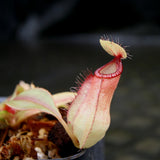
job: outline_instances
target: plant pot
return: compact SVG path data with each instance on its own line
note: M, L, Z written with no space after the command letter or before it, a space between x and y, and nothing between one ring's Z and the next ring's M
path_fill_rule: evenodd
M104 155L104 140L102 140L99 142L94 146L88 149L84 150L79 153L72 156L67 157L63 158L52 159L55 160L105 160Z
M78 153L74 155L63 158L58 158L52 160L86 160L86 158L85 158L87 155L87 150L82 150L84 151L81 151Z

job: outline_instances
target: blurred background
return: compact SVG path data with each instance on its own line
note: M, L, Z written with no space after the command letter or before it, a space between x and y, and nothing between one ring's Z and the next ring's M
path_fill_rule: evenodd
M70 90L70 88L76 86L75 80L78 75L89 69L93 72L97 68L106 63L112 58L99 46L99 38L105 35L111 40L118 42L132 55L132 59L123 60L124 70L120 82L113 99L111 109L112 122L104 140L105 144L104 149L106 160L156 160L160 159L160 128L159 124L160 120L160 105L159 101L160 97L159 91L160 87L159 78L160 80L160 66L159 62L160 56L160 0L122 0L106 1L98 0L93 1L87 0L6 0L0 2L0 71L1 75L0 80L0 96L7 96L11 94L16 84L23 80L28 83L32 82L36 85L47 89L53 93Z

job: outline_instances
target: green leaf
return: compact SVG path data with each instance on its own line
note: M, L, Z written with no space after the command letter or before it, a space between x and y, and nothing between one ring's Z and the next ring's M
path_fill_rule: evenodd
M9 114L8 112L3 110L4 111L0 111L0 129L4 129L4 128L8 127L7 119Z
M76 147L77 145L78 147L78 142L76 138L73 134L71 130L69 128L67 124L63 119L60 112L59 111L54 102L53 97L47 90L40 88L35 88L31 89L24 91L18 95L12 100L6 103L8 106L17 110L19 110L18 111L15 116L16 121L14 122L16 123L12 123L12 126L16 125L21 122L28 117L38 113L43 112L50 114L56 117L60 123L61 123L72 140Z
M54 94L53 97L56 107L58 107L65 106L63 107L67 108L67 104L66 106L67 103L71 103L75 98L77 94L78 93L72 92L59 92L61 93Z
M39 110L39 112L45 112L50 114L54 114L54 115L57 119L58 117L61 118L61 115L59 111L55 105L53 99L52 95L46 90L41 88L33 88L35 89L30 89L25 91L21 93L12 100L6 103L6 104L12 108L16 109L17 110L33 110L31 109ZM34 112L33 113L34 115Z
M23 81L20 81L18 85L16 86L14 91L12 95L11 96L10 98L9 96L9 100L13 100L16 96L26 90L28 90L36 87L32 84L28 84Z

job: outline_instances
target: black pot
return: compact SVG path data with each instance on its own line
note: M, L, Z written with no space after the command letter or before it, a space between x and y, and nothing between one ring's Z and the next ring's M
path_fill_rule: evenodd
M67 157L63 158L52 159L55 160L105 160L104 155L104 150L103 152L104 146L104 141L102 140L99 142L94 146L88 149L82 151L72 156Z

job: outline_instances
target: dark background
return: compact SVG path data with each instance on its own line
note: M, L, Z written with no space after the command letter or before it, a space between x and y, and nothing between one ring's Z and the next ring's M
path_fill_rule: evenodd
M112 122L104 140L105 144L104 151L107 159L112 160L149 160L153 159L158 160L160 157L160 142L159 138L160 134L159 120L160 106L159 102L160 96L159 92L160 86L159 80L160 76L160 67L159 63L160 55L160 1L156 0L121 0L107 1L70 0L0 0L0 54L0 96L7 96L11 94L16 84L21 80L23 80L28 83L32 82L36 85L47 89L53 93L70 90L70 87L76 86L75 81L76 77L88 69L92 71L109 61L111 57L105 53L99 44L99 38L105 34L110 40L117 41L132 55L132 59L123 60L124 70L119 85L115 93L111 107L111 112Z
M123 0L105 1L101 0L97 1L85 0L6 0L0 2L0 13L1 11L0 19L1 23L0 32L0 40L23 40L37 38L37 39L50 38L56 35L69 35L77 33L86 33L116 31L120 31L125 29L129 27L134 27L141 24L155 26L159 28L160 24L160 8L159 10L160 2L157 0Z

